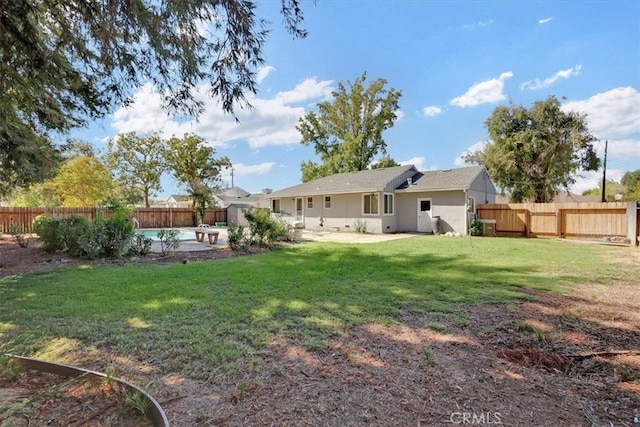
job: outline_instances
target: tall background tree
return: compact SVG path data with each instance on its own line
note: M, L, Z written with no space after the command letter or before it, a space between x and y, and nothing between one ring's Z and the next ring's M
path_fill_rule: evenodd
M144 137L139 136L134 133L121 134L116 138L109 141L108 146L107 163L122 187L125 195L130 202L142 195L146 207L150 207L150 196L155 196L157 191L161 191L161 177L166 168L165 154L166 150L166 143L158 133Z
M483 164L496 184L509 194L512 202L531 201L541 203L552 201L561 189L568 189L575 181L574 175L580 170L589 171L598 170L600 163L593 146L594 137L590 133L586 125L585 116L578 113L562 111L560 102L552 95L547 100L535 102L530 109L520 106L498 106L485 123L490 138L483 150L469 153L464 157L467 162Z
M221 171L231 167L231 163L227 157L215 158L216 151L202 137L192 134L185 134L183 138L173 137L167 141L166 159L168 168L179 185L185 188L188 194L193 199L193 207L202 217L204 210L212 201L212 191L220 186L222 180Z
M624 174L621 180L621 184L626 187L627 192L625 200L634 201L640 202L640 169L633 171L629 171Z
M73 0L2 0L0 4L0 177L0 193L5 193L15 186L25 186L52 176L59 161L59 150L52 141L52 133L67 133L72 128L84 125L88 119L101 117L128 100L136 88L150 81L164 97L165 107L170 111L197 115L204 106L195 96L200 84L209 84L210 94L220 100L223 110L232 114L236 105L247 106L245 94L256 92L256 68L263 63L262 51L268 33L267 22L255 15L255 2L250 0L107 0L99 1ZM303 16L298 0L280 0L284 24L294 37L303 37L307 34L301 27Z
M305 162L301 165L303 182L337 173L365 170L374 163L378 155L387 156L386 145L381 133L393 126L397 117L398 101L402 93L392 88L386 89L387 80L381 78L374 81L365 88L366 72L352 83L339 84L338 89L332 93L333 101L325 101L318 104L318 112L311 112L300 118L297 128L301 135L301 143L306 146L312 145L323 163L318 164L312 161Z
M53 181L56 193L62 201L62 205L66 207L88 207L101 205L106 200L113 195L114 185L110 173L106 166L95 157L89 156L78 156L66 161L62 166Z

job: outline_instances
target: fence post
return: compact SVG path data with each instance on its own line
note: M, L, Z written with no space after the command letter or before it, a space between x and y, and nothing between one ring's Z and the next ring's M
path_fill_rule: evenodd
M630 242L632 246L638 246L638 233L640 230L637 223L639 215L637 214L640 212L638 207L638 203L634 201L630 202L627 202L626 216L627 222L627 238Z
M562 225L563 217L563 209L558 208L556 211L556 237L561 238L563 237L563 229Z

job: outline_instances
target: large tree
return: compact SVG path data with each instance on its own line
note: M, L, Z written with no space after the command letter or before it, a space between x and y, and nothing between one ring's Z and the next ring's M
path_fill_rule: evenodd
M106 166L95 157L89 156L79 156L66 161L63 165L53 181L56 193L62 199L62 205L68 207L84 207L97 206L101 204L109 197L113 195L114 185L110 173Z
M142 193L146 208L150 206L150 196L155 196L156 192L161 190L161 177L166 168L165 154L166 144L163 138L158 134L142 137L133 133L119 134L119 136L108 143L107 163L121 185L128 199L134 199Z
M397 117L398 101L402 93L392 88L386 89L387 80L380 78L365 87L366 72L352 83L339 84L338 90L333 92L333 100L319 103L317 112L311 112L300 118L297 128L302 137L301 143L306 146L313 145L322 162L320 164L310 161L302 163L302 178L304 182L324 176L342 172L360 171L369 168L379 155L387 156L386 143L382 136L383 131L392 127Z
M268 33L267 22L255 15L255 0L106 0L98 1L76 0L0 0L0 119L0 192L52 176L60 154L50 138L52 133L63 133L86 123L87 119L101 117L123 103L127 103L137 87L150 81L164 97L165 106L171 111L197 115L204 106L195 95L201 84L208 84L211 95L220 101L225 112L233 113L235 106L247 106L245 94L256 92L256 68L263 63L262 51ZM301 27L303 17L298 0L280 0L286 28L297 38L307 34Z
M484 164L495 183L510 195L512 202L532 201L542 203L552 201L560 189L566 189L575 182L575 175L579 170L589 171L598 170L600 163L593 146L594 138L587 128L585 116L576 112L564 112L556 97L550 96L547 100L535 102L530 109L513 105L496 107L485 123L489 136L489 141L482 150L466 154L465 158L466 162Z
M221 185L221 171L231 167L231 163L227 157L215 158L216 150L201 137L193 134L185 134L183 138L173 137L167 141L166 159L168 167L174 178L187 192L193 201L193 207L201 213L212 200L212 191Z

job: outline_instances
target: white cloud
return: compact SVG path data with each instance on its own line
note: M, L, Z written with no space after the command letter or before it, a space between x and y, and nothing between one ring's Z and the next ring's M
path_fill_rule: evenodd
M558 79L566 79L570 77L579 75L583 65L579 64L574 67L564 70L560 70L551 76L541 81L539 78L525 82L520 86L521 90L536 90L540 89L547 88L555 83Z
M276 162L265 162L260 164L250 165L246 165L242 163L233 163L233 170L234 176L259 175L263 175L269 173L273 168ZM222 170L222 179L228 181L231 179L231 170Z
M541 19L537 22L542 25L545 24L546 24L552 21L553 19L553 17L549 17L547 18Z
M469 147L462 153L454 159L454 164L457 166L470 166L470 164L466 163L463 158L466 154L472 153L478 151L484 150L484 149L488 141L478 141Z
M326 100L332 97L332 89L333 80L329 80L318 82L316 77L306 79L300 83L291 91L279 92L275 98L283 104L289 104L302 102L314 99Z
M581 195L584 191L597 188L601 185L603 176L602 170L596 171L581 172L578 176L574 177L576 182L569 186L571 193ZM614 181L619 182L626 171L619 169L607 169L607 181Z
M413 165L419 170L424 170L424 166L426 159L423 157L417 157L417 156L407 160L399 162L402 165Z
M436 116L442 113L442 108L441 108L437 106L428 106L423 108L423 111L424 115L431 117Z
M259 84L263 82L268 76L270 74L275 71L276 71L276 68L272 66L266 66L264 67L260 67L258 70L256 78L256 82Z
M628 139L624 140L610 140L608 146L608 156L610 156L625 159L632 159L636 158L640 159L640 139L632 140L634 139Z
M561 107L565 111L575 111L587 115L586 119L591 132L599 139L624 139L629 138L640 133L640 92L632 87L619 87L593 96L586 100L567 102Z
M460 107L472 107L480 104L497 102L506 99L506 97L503 93L504 83L509 78L513 77L513 73L509 71L503 73L497 78L475 84L464 94L451 100L449 104Z
M396 122L398 122L402 120L405 116L406 115L403 110L399 109L396 111L396 115L397 117Z
M301 138L295 128L300 117L306 113L304 107L295 107L288 104L302 102L307 103L331 96L331 81L318 81L315 77L305 80L290 91L279 92L271 99L259 98L252 95L246 95L254 109L237 109L238 124L232 116L224 113L218 103L207 94L207 87L202 86L196 94L196 98L205 104L205 110L198 120L182 120L168 116L162 108L161 95L149 84L143 86L134 97L133 103L127 108L122 107L114 113L111 125L118 133L135 132L142 134L161 131L165 137L187 133L195 133L209 141L212 145L223 146L231 141L246 139L250 147L255 148L267 146L297 144Z

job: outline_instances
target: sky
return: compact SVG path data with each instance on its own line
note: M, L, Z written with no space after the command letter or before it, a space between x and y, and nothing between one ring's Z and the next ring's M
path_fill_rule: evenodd
M266 188L277 190L301 183L301 162L318 159L312 147L302 146L296 126L300 117L316 108L318 102L330 100L338 84L353 82L366 71L368 83L384 77L388 87L401 91L399 118L393 127L383 133L389 155L400 164L413 164L420 170L443 169L467 166L460 158L466 151L480 149L488 137L484 123L497 106L513 104L528 107L553 95L561 101L563 110L584 113L590 130L598 140L594 144L601 160L608 140L606 179L619 181L623 174L640 168L640 1L497 1L337 0L302 1L307 39L295 39L284 29L279 0L258 0L257 14L270 21L271 32L263 52L266 62L257 72L258 94L247 95L254 109L236 111L239 122L224 113L216 100L207 97L205 86L201 92L207 111L197 120L169 117L160 105L160 96L149 83L139 88L132 106L119 108L111 115L73 133L103 151L108 140L124 132L148 133L161 131L166 138L188 132L198 134L215 147L217 156L227 156L233 164L233 180L229 170L223 174L223 186L235 185L255 194ZM602 171L579 174L571 190L578 194L601 183ZM172 194L185 194L167 174L155 199L163 200Z

